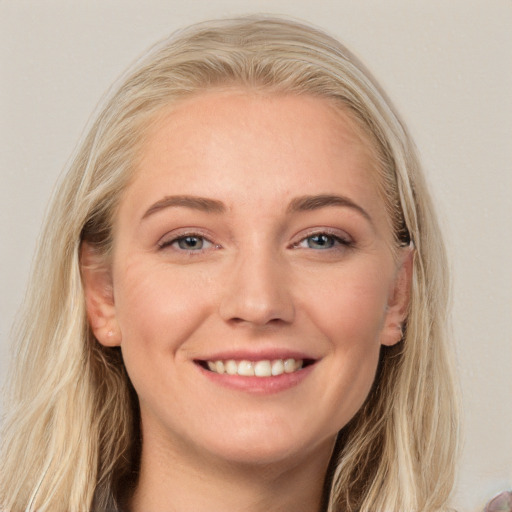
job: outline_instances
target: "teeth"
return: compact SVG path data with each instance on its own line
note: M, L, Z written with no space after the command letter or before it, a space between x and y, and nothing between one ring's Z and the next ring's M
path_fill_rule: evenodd
M272 375L274 376L281 375L284 371L284 364L282 360L279 359L272 362L271 371Z
M254 372L255 376L260 377L267 377L271 376L271 365L270 361L266 360L262 360L264 361L259 361L254 364Z
M246 360L237 361L233 360L227 360L207 361L207 365L210 371L221 374L262 377L278 376L284 373L292 373L299 370L303 367L303 360L299 359L288 358L286 359L252 361Z
M294 359L289 358L284 361L284 372L287 373L292 373L295 371L296 367L296 363Z
M223 361L216 361L215 364L216 372L220 374L223 374L225 370Z
M237 370L238 375L245 376L254 376L254 369L253 364L252 362L243 360L238 365L238 372Z
M230 375L234 375L237 374L238 370L238 366L235 360L229 360L224 364L226 373ZM209 363L208 366L210 366Z

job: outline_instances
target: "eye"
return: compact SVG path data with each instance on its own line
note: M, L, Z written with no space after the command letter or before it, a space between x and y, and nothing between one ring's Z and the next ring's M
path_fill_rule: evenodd
M202 237L193 235L195 236L187 236L178 238L174 243L181 249L186 250L200 250L209 243Z
M178 251L197 252L206 250L214 247L214 244L203 236L196 234L188 234L181 236L162 240L158 245L160 249L171 247Z
M312 234L303 239L294 246L296 247L320 250L324 250L335 249L340 246L347 247L351 246L352 242L348 238L344 238L330 233L321 232Z

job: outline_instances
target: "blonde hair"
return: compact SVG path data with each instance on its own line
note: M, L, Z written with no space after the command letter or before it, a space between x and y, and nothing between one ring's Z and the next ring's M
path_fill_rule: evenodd
M87 323L79 257L81 241L86 240L108 255L111 242L111 226L121 194L130 180L147 128L164 105L213 87L242 86L270 93L304 94L327 98L349 110L371 139L379 162L380 181L398 244L415 243L415 258L410 307L403 340L393 347L382 347L376 381L363 407L340 433L326 482L326 508L332 512L444 511L454 480L454 457L458 438L457 403L447 328L448 283L445 252L434 211L411 140L390 103L363 66L339 42L318 30L292 21L263 17L249 17L198 24L157 45L127 76L101 112L77 154L54 199L38 248L30 288L16 332L17 365L13 368L5 407L8 411L2 434L0 508L10 511L64 511L109 510L116 507L123 490L135 483L140 452L139 414L136 396L125 371L119 349L105 348L95 340Z

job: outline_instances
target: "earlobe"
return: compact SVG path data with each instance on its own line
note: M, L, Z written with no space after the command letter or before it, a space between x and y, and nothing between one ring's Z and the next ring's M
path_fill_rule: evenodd
M400 253L397 271L394 280L392 289L390 290L383 329L381 335L381 345L390 346L394 345L402 340L404 333L404 326L409 309L410 302L415 250L412 244L410 246L402 249Z
M96 248L87 242L83 242L81 248L80 262L82 281L84 289L88 321L95 336L99 343L105 346L113 347L121 345L121 333L117 322L112 280L110 266L107 264L103 255L99 254Z

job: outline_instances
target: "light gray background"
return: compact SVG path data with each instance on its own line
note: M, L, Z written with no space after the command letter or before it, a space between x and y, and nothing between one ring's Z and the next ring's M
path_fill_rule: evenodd
M179 27L208 18L259 12L284 14L314 23L342 40L367 64L395 102L415 137L438 206L448 243L454 275L454 326L465 405L465 441L454 504L461 512L478 511L495 492L512 487L512 258L511 221L512 49L512 2L508 0L379 0L295 0L251 1L247 0L143 1L0 0L0 252L0 380L6 371L8 332L26 285L32 255L48 199L99 99L128 64L151 44Z

